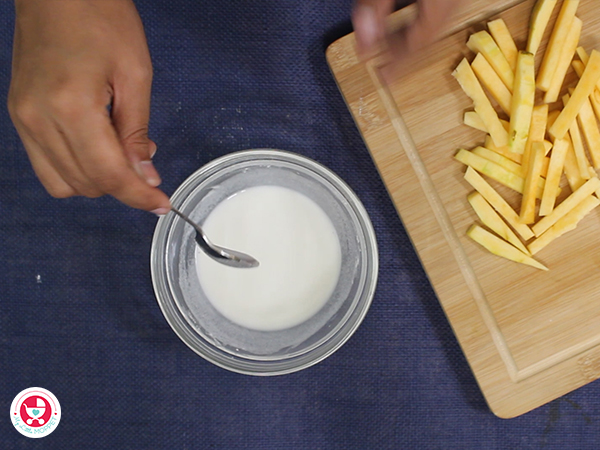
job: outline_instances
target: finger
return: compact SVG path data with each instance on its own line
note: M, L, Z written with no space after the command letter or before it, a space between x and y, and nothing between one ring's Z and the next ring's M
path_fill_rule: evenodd
M71 148L64 135L59 128L60 124L49 122L42 126L35 135L30 132L30 135L44 154L46 161L50 163L64 181L71 186L77 194L92 198L100 197L103 193L95 187L95 186L84 173L76 158L75 153Z
M103 194L96 190L83 173L72 154L65 139L58 129L59 125L39 112L39 108L35 109L25 103L20 103L12 108L11 117L25 147L34 168L41 182L54 197L66 197L74 195L84 195L90 197L97 197ZM72 191L65 189L62 183L69 185ZM55 113L52 117L58 117Z
M138 68L138 72L129 71L115 75L112 114L112 118L115 129L123 147L126 155L136 171L150 185L156 187L161 183L160 176L152 164L151 159L156 150L156 144L148 139L148 127L150 108L150 99L152 75L151 69L148 62L148 69Z
M406 42L409 52L413 52L434 42L444 30L444 27L451 17L453 12L460 5L460 0L418 0L419 12L416 20L407 30L405 34Z
M140 161L133 166L136 171L150 186L157 187L161 184L160 176L154 166L151 160L143 160L145 161Z
M91 198L95 198L104 195L103 191L97 188L93 181L88 177L80 163L77 154L77 149L72 147L66 136L65 131L60 129L57 123L55 128L48 129L43 138L46 154L63 179L69 184L81 195Z
M33 169L36 175L46 190L52 197L59 198L65 198L77 195L79 194L73 187L66 182L54 167L52 162L48 157L45 151L39 146L35 140L25 133L19 132L19 134L24 146Z
M161 191L145 182L134 170L131 166L111 122L106 115L100 112L92 112L79 120L71 130L69 138L74 148L78 149L77 156L84 173L92 180L98 189L113 196L124 203L132 207L154 212L158 214L165 213L170 209L170 203L168 197Z
M157 146L152 140L148 140L149 142L149 153L150 159L145 160L141 161L134 167L138 173L143 177L150 186L156 187L161 184L161 179L151 160L154 156L157 150Z
M436 41L443 32L446 24L448 23L453 14L459 7L462 0L418 0L419 12L416 20L410 25L386 37L387 45L390 54L392 63L386 66L382 71L384 78L387 82L391 82L395 78L397 78L403 67L408 67L408 59L413 55L420 50Z
M364 57L374 52L379 44L384 40L386 29L386 17L394 10L394 0L357 0L352 14L352 18L357 44L357 49L360 55Z

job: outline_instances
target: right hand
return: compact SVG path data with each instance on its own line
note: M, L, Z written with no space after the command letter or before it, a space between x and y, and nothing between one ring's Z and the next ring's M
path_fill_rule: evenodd
M408 26L392 34L386 34L386 17L393 12L396 0L357 0L353 10L352 19L356 36L358 54L364 57L370 56L380 48L386 48L392 65L387 68L388 77L399 68L404 60L413 53L434 42L439 35L454 9L458 7L462 0L417 0L419 11L416 20Z
M108 194L132 207L163 214L170 210L169 198L158 188L160 178L151 161L156 145L147 137L152 67L141 20L131 0L96 0L74 1L52 0L16 0L16 21L11 82L8 105L12 120L22 140L36 174L50 195L60 198L78 195L96 197ZM110 104L112 108L110 114L106 106Z

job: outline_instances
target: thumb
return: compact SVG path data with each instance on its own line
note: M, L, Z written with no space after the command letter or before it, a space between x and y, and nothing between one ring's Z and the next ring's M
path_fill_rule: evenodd
M161 179L152 162L152 158L157 148L156 144L148 138L148 128L150 105L151 77L151 71L150 75L141 77L137 80L129 79L121 80L120 84L115 83L112 110L112 118L114 126L127 158L137 173L150 185L154 187L160 185Z

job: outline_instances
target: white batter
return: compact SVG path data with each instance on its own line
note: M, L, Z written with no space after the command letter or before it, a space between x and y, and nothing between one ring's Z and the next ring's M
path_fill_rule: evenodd
M334 227L327 215L316 203L304 195L290 189L274 186L257 186L240 192L220 203L210 214L203 225L205 232L214 243L250 254L260 262L259 268L243 269L232 268L218 263L208 257L200 250L196 250L196 266L200 283L209 300L220 313L233 322L247 328L266 331L279 330L292 327L305 321L318 312L331 296L337 283L341 267L341 251L338 237Z

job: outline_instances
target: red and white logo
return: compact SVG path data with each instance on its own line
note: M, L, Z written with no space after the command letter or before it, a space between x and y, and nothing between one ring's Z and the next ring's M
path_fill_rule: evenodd
M60 404L54 395L49 391L45 389L37 387L33 387L24 390L17 395L12 403L10 412L12 423L19 432L25 436L33 438L40 438L52 433L60 421L61 413Z

